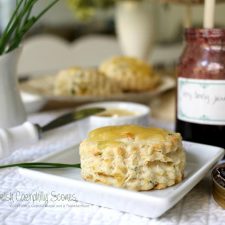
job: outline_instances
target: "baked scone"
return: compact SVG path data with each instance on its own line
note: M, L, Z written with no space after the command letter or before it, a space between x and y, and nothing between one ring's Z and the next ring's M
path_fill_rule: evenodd
M80 146L81 169L81 174L84 180L105 184L128 189L140 191L155 189L162 189L181 182L184 175L185 159L185 154L182 145L182 139L180 134L157 128L147 128L135 125L125 125L123 126L111 126L99 128L90 132L88 138L82 142Z
M156 87L159 81L159 76L155 75L151 67L146 63L142 61L135 58L125 56L121 56L119 57L114 57L108 60L107 60L101 64L99 70L105 74L108 77L112 79L121 84L122 89L125 91L143 91L150 90Z
M57 76L54 87L54 94L56 95L67 96L83 96L87 95L98 96L109 96L113 94L121 93L121 89L119 85L109 78L107 78L104 74L100 72L95 69L83 69L78 67L74 67L74 68L67 69L60 72Z

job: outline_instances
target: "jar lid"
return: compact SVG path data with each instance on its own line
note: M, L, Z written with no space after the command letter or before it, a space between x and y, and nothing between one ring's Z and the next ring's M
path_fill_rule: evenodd
M198 28L187 28L189 29L185 29L185 37L188 42L197 42L203 44L212 44L210 43L224 44L225 40L225 29L215 28L210 29Z
M225 163L221 164L220 164L215 167L212 172L212 180L213 182L212 193L215 200L221 207L225 209Z
M173 3L182 4L204 4L204 0L160 0L163 2ZM225 2L225 0L217 0L218 1L215 3L220 3Z

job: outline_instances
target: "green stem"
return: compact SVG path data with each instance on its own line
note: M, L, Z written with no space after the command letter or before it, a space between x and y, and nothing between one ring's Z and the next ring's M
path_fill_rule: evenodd
M22 13L21 13L22 15L20 19L20 24L18 25L16 34L18 34L20 32L20 28L24 28L23 27L26 23L30 16L30 14L34 5L37 1L38 0L24 0L24 4L23 7L25 10L24 14Z
M31 6L28 10L25 17L24 22L25 25L29 20L33 7L33 5L31 5ZM34 3L35 3L38 1L36 0Z
M3 53L5 48L6 48L7 43L6 42L8 38L9 29L10 29L13 24L16 17L22 4L22 1L20 1L17 5L17 6L10 20L5 29L5 31L4 31L0 40L0 54L2 54Z
M19 44L13 48L9 46L12 45L10 42L11 40L14 41L14 40L19 43L21 42L22 38L27 31L24 32L23 30L24 28L24 24L21 29L17 31L17 28L20 27L20 24L23 19L24 16L31 6L31 8L32 8L36 0L29 0L26 5L24 5L23 9L21 11L15 19L14 23L13 24L8 32L7 38L6 41L10 43L7 49L5 49L5 52L8 52L16 48ZM32 23L30 27L33 25ZM14 39L13 37L14 35Z
M70 164L56 163L52 163L38 162L34 162L32 163L19 163L4 165L0 166L0 169L6 168L17 167L27 168L42 169L60 168L81 168L80 165L81 164Z
M60 0L55 0L53 1L36 16L31 17L31 13L34 6L38 1L39 0L19 0L17 3L16 8L8 24L1 37L0 38L0 55L4 53L6 53L13 50L19 46L24 36L37 21L52 7Z
M17 2L15 11L14 12L11 18L10 19L10 20L7 25L5 29L5 32L3 33L7 33L9 28L10 28L16 16L17 15L20 8L22 4L22 1L18 2L20 3Z
M19 46L22 40L23 36L33 25L33 20L36 18L31 18L27 23L27 24L23 26L21 30L20 30L18 34L17 32L17 38L13 40L12 41L10 45L6 51L6 52L10 52L11 51Z

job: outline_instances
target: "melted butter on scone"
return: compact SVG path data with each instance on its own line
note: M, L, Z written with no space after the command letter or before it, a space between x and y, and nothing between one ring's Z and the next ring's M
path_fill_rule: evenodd
M122 126L110 126L99 128L89 133L89 134L88 138L93 140L96 141L101 141L116 142L121 140L124 139L132 140L133 139L138 140L142 140L147 141L145 140L156 141L165 141L168 135L171 135L168 131L158 128L143 127L134 125L126 125Z

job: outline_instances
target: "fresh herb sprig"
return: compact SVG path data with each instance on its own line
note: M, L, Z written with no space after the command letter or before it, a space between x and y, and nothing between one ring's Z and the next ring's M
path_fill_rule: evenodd
M69 164L57 163L53 163L37 162L34 162L30 163L18 163L5 165L1 165L0 168L1 169L6 168L17 167L28 168L39 169L43 169L60 168L81 168L80 164Z
M40 0L17 0L16 8L15 9L9 21L0 38L0 55L7 53L17 48L20 44L21 43L24 36L39 19L52 7L60 0L54 0L48 5L37 15L32 15L32 11L35 4Z

